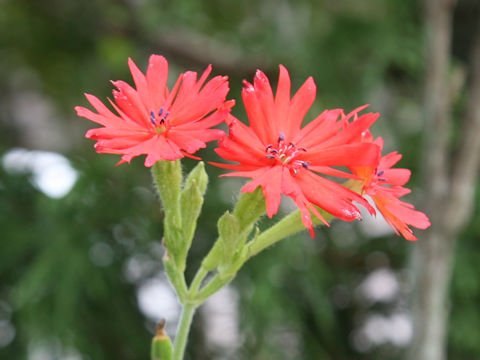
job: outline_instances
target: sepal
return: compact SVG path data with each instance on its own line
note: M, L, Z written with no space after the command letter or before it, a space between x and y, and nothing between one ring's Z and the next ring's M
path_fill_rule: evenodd
M240 230L243 231L254 224L264 214L266 210L265 205L265 199L261 187L257 187L253 192L247 193L243 193L240 197L235 207L233 214L238 218L240 225Z
M187 177L186 181L185 182L185 188L188 188L194 181L198 187L199 190L201 195L203 196L206 190L209 181L208 176L205 170L205 166L203 162L201 160L191 171Z
M237 247L241 237L240 228L240 222L237 217L231 214L228 211L219 219L218 224L219 239L221 246L221 255L219 263L222 264L227 264L231 263L231 261L237 250Z
M189 174L185 182L185 186L180 195L180 204L182 223L181 231L183 235L179 247L178 256L176 260L180 271L182 272L185 270L185 266L187 254L191 246L198 220L204 200L203 196L205 192L208 182L208 176L205 171L203 162L200 162Z
M155 163L152 167L152 175L163 205L165 217L164 222L164 239L165 245L171 257L177 259L179 255L180 246L182 242L182 230L181 232L182 221L180 209L180 195L182 180L182 173L180 160L171 161L161 160Z
M207 271L211 271L218 267L218 274L231 273L232 265L235 256L239 254L244 246L248 236L252 230L253 226L265 212L265 200L260 186L254 192L241 194L232 215L228 210L219 220L217 224L218 225L219 237L210 251L203 261L201 266Z

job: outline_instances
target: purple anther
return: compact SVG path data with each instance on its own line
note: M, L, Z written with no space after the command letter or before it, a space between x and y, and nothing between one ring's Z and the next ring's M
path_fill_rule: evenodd
M160 122L160 124L164 124L169 114L169 111L167 111L161 119Z
M150 119L153 125L155 125L155 114L151 109L150 114Z

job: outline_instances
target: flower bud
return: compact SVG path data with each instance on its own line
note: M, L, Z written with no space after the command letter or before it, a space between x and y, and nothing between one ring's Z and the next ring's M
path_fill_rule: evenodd
M151 353L151 360L171 360L173 355L173 348L171 340L169 336L165 333L164 329L166 322L164 318L157 326L156 334L152 340Z

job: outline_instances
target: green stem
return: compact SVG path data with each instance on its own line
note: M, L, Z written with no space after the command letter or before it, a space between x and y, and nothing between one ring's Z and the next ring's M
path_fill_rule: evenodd
M187 287L183 273L179 271L174 262L168 256L164 256L163 261L164 267L168 278L176 291L180 301L182 304L185 303L187 296Z
M197 272L190 286L190 296L191 298L195 297L201 284L208 272L202 265L199 270Z
M210 282L201 289L197 294L195 299L200 303L202 303L209 297L215 293L227 284L234 278L235 274L226 277L222 277L217 273L210 281Z
M300 231L305 230L305 227L301 220L301 215L300 211L296 211L284 217L284 218L263 232L255 239L246 245L246 249L247 259L259 253L264 249L281 240ZM327 221L333 218L333 216L319 209L322 215ZM322 222L316 217L312 215L312 220L315 226L316 225Z
M196 305L187 303L183 307L179 323L175 340L173 355L173 360L183 360L185 350L188 336L194 314L196 310Z

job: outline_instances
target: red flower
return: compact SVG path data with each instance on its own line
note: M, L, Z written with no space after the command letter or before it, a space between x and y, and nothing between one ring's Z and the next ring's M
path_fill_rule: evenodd
M395 231L397 234L401 233L408 240L417 240L412 231L408 225L421 229L425 229L430 226L430 222L428 218L424 213L415 210L413 205L400 200L399 198L411 192L410 189L403 187L408 181L411 174L410 170L399 168L391 169L403 157L396 152L392 152L380 158L376 164L369 166L352 168L353 172L363 180L363 192L370 196L385 219ZM373 142L372 136L368 133L362 138L364 142ZM374 142L382 149L383 147L383 138L379 138Z
M367 202L359 195L339 184L318 175L317 173L348 178L354 176L331 166L368 166L377 161L379 149L375 144L358 143L349 144L353 139L358 137L378 118L378 114L364 114L344 130L344 123L361 109L358 109L348 116L344 115L342 110L326 110L306 126L301 128L302 121L314 101L316 94L316 88L312 77L307 80L291 100L290 95L291 82L287 70L281 65L277 91L274 98L270 84L264 73L257 71L253 85L247 82L242 92L242 97L250 123L249 128L231 115L226 119L230 129L229 135L222 138L216 152L226 160L238 162L240 164L214 164L227 169L238 170L223 176L239 176L253 179L242 188L242 192L251 192L261 185L266 201L267 215L271 218L278 210L282 194L291 197L301 211L303 222L313 236L313 231L310 211L328 225L313 204L342 219L350 221L361 217L359 210L351 201L356 201L374 212Z
M109 101L119 115L114 114L95 96L86 93L87 99L97 112L93 112L83 107L76 107L77 114L104 126L87 131L86 137L97 141L95 148L98 153L123 154L120 164L129 161L136 156L146 154L145 166L150 167L159 160L175 160L194 153L201 148L206 147L206 142L218 139L223 135L223 131L209 128L223 122L233 105L232 101L224 101L229 90L227 77L217 76L205 83L211 70L209 65L198 81L196 72L189 71L181 74L171 91L167 89L168 64L164 56L152 55L149 60L149 65L145 76L130 58L128 64L135 83L136 89L121 80L112 82L117 89L112 91L115 102Z

